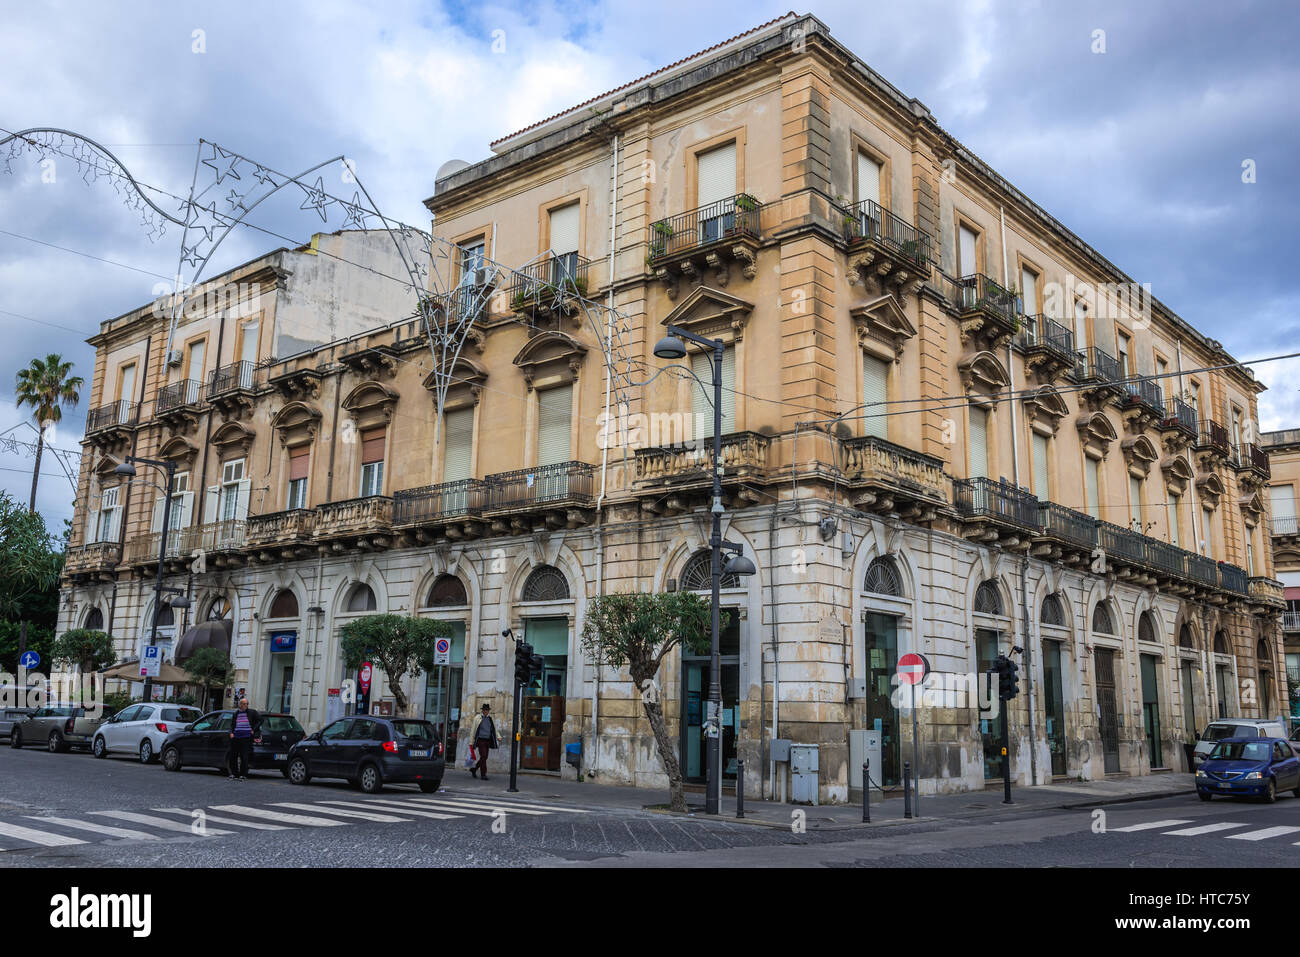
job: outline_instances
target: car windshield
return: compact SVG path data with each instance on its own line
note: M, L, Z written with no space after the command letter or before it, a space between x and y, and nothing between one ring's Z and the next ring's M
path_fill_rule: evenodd
M435 736L434 728L429 722L416 720L400 720L392 723L395 732L401 737L425 740L433 740Z
M190 723L196 721L201 716L201 712L195 708L172 708L162 709L162 721Z
M1263 762L1268 761L1270 757L1271 745L1266 742L1242 742L1231 741L1217 744L1210 756L1210 760L1242 760Z
M1243 729L1236 725L1224 724L1211 724L1206 729L1203 735L1204 740L1212 742L1219 741L1225 738L1243 736L1244 734Z
M303 729L296 719L288 715L268 715L263 718L262 725L262 730L272 732L301 732Z

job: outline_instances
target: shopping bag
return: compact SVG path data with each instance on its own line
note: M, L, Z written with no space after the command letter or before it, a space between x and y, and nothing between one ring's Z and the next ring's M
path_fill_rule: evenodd
M471 745L467 750L463 765L464 769L473 769L478 764L478 758L475 746Z

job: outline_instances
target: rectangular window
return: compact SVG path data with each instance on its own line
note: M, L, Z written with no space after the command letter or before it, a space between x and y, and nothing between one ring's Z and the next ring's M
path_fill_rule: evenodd
M1140 533L1145 532L1141 498L1142 486L1141 480L1135 476L1129 475L1130 514L1131 528Z
M472 478L472 443L474 416L474 406L465 408L446 412L444 416L444 443L443 482L451 482Z
M1273 534L1295 534L1297 530L1297 521L1295 491L1295 485L1278 485L1269 487L1269 503Z
M580 245L580 204L576 202L549 210L549 231L550 251L557 256L562 256L579 251Z
M1119 365L1121 376L1127 377L1132 374L1129 357L1130 353L1130 336L1120 331L1117 336L1117 347L1118 353L1117 357Z
M697 207L705 207L735 197L737 193L737 143L731 142L697 155Z
M379 428L361 431L362 454L361 483L359 494L362 497L383 495L385 429Z
M701 350L692 354L691 359L692 370L700 382L691 381L692 395L692 410L694 414L695 437L711 437L713 433L714 412L713 407L713 352ZM721 373L722 386L721 419L722 434L726 435L735 431L735 349L729 346L724 349Z
M857 200L861 202L869 200L879 205L881 196L881 186L882 164L865 151L859 150L857 156Z
M1100 472L1098 460L1090 457L1085 457L1085 478L1088 514L1095 519L1100 519Z
M1247 568L1248 575L1252 577L1256 576L1254 557L1253 534L1253 530L1247 530L1246 550Z
M957 272L959 277L965 277L979 272L977 253L978 249L978 234L972 229L963 223L958 226L958 255Z
M1200 407L1200 387L1199 383L1193 380L1190 384L1190 403L1193 408L1199 415Z
M123 366L119 372L118 391L118 401L127 402L134 402L136 363L130 363Z
M1074 326L1075 348L1080 351L1088 348L1089 342L1088 338L1087 319L1088 314L1086 301L1079 299L1074 303Z
M1169 525L1170 543L1177 547L1180 547L1179 512L1180 504L1180 499L1176 494L1170 493L1168 496L1168 519Z
M286 504L286 509L297 509L306 507L306 497L309 473L310 451L308 445L290 450L289 467L289 477Z
M863 353L863 395L864 435L888 439L888 398L889 364L874 356Z
M1048 437L1034 432L1032 439L1033 471L1034 494L1042 501L1050 501L1050 494L1049 485L1050 481L1049 460L1050 447Z
M260 323L258 319L251 319L240 324L240 361L252 364L256 363L259 352L259 335ZM241 382L239 387L246 388L245 384Z
M189 352L185 378L196 381L203 381L206 339L200 339L189 345Z
M242 521L247 516L249 504L250 481L244 477L245 459L237 459L223 463L222 472L222 482L220 490L219 521Z
M1242 443L1242 416L1240 410L1234 407L1232 411L1233 444L1235 449L1239 448Z
M121 511L120 498L120 486L113 486L102 490L99 514L99 526L96 540L100 542L116 542L119 536Z
M1037 315L1041 312L1038 295L1039 277L1035 271L1027 267L1022 267L1021 274L1021 286L1022 308L1025 315L1030 316Z
M988 477L988 412L984 409L977 406L971 406L969 414L970 418L970 477Z
M190 490L190 472L180 472L176 474L171 497L171 513L168 519L169 532L188 527L192 502L192 494ZM162 518L165 505L165 497L160 491L156 496L153 512L151 528L153 532L161 532Z
M1203 509L1202 544L1202 554L1206 557L1214 557L1214 549L1213 510L1209 509Z
M476 282L475 276L478 271L484 267L486 256L486 243L482 237L465 242L461 247L461 271L462 277L468 276L470 282Z
M571 422L573 385L565 385L539 392L538 445L537 462L538 466L562 463L570 460L572 432Z

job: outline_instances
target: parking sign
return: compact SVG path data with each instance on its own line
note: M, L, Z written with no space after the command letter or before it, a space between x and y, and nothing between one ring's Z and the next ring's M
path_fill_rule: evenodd
M159 677L160 671L162 646L146 646L144 650L140 667L140 677Z
M435 646L435 665L445 665L449 664L450 641L445 638L437 638Z

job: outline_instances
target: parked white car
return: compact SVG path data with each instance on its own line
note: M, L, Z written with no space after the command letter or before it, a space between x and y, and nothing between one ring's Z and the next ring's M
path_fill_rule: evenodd
M142 763L151 763L161 751L162 742L173 732L182 730L202 716L202 712L194 707L165 703L147 703L128 706L100 726L93 740L91 750L95 757L102 758L113 752L136 754Z
M1234 718L1224 718L1215 720L1208 724L1201 734L1194 747L1194 762L1198 765L1205 760L1218 742L1226 738L1253 738L1260 737L1283 738L1287 736L1283 725L1276 719Z

